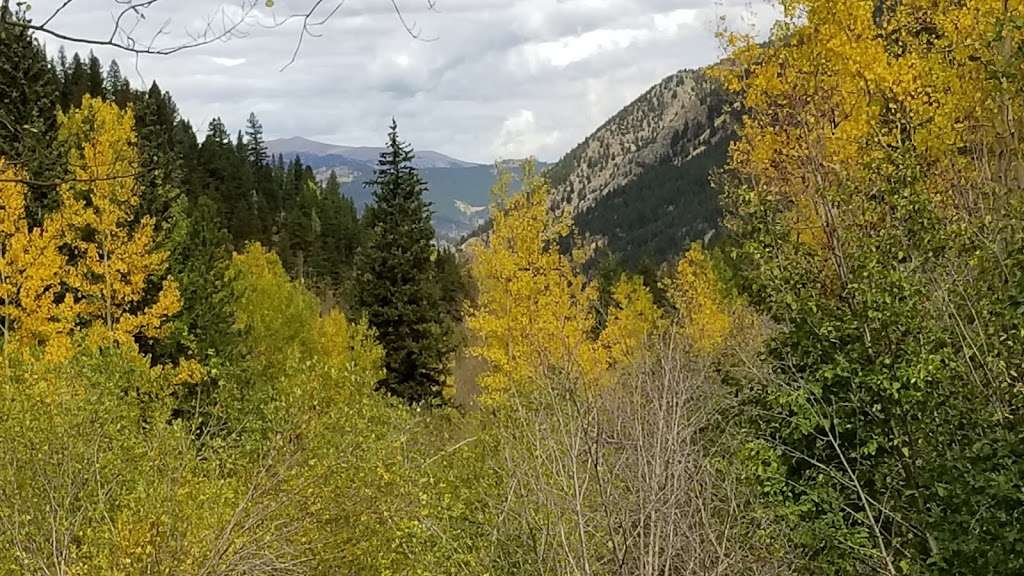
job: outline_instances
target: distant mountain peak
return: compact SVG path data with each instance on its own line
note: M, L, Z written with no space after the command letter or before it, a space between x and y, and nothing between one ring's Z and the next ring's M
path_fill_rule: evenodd
M267 146L270 153L274 155L282 154L286 157L298 155L307 163L313 158L338 157L339 164L360 163L372 166L376 164L379 154L384 151L384 147L364 146L350 146L327 143L299 136L269 140ZM462 168L479 166L479 164L462 160L431 150L414 150L415 158L413 165L418 168Z
M573 216L584 241L619 257L629 266L644 261L658 263L674 257L692 241L707 238L718 227L720 215L717 194L709 182L710 174L725 164L729 142L735 137L737 121L730 96L702 69L679 71L664 78L618 112L545 172L555 188L553 203L555 210L565 209Z

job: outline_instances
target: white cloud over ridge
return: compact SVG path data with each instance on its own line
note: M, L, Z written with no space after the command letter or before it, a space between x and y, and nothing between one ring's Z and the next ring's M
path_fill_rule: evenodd
M276 0L273 10L261 8L246 27L245 36L168 56L142 57L136 65L143 78L171 91L181 110L201 134L209 120L220 115L229 127L240 128L249 111L257 111L269 137L304 136L341 144L379 145L392 116L398 118L401 134L417 148L437 150L467 160L484 162L533 154L544 160L555 160L632 99L672 71L714 63L721 55L713 32L720 16L741 27L752 21L765 32L775 12L761 0L436 0L436 9L429 10L425 0L400 0L404 17L430 41L410 37L396 17L389 0L348 0L314 37L306 37L296 61L282 71L292 54L299 32L297 20L275 28L285 15L305 9L314 0ZM205 0L163 0L143 24L144 32L170 19L168 43L199 27L222 5L226 12L239 1L218 4ZM116 0L75 0L53 23L82 36L108 33ZM95 48L101 59L117 58L136 85L134 58L115 50ZM35 0L32 10L37 19L49 14L62 0ZM88 51L88 46L67 45L68 50ZM42 38L55 49L53 38Z

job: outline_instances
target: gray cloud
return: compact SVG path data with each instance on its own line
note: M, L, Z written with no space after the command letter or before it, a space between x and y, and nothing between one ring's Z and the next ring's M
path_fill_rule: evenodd
M597 127L605 119L663 77L679 69L705 66L721 57L713 32L720 16L736 28L751 21L765 32L775 12L761 0L437 0L435 10L428 10L425 0L402 0L404 17L430 42L407 35L387 0L348 0L316 37L306 37L297 60L284 71L300 33L296 22L270 30L261 26L311 5L311 0L278 0L272 9L260 9L245 28L247 36L168 56L132 57L108 48L94 50L104 60L116 57L124 70L137 70L147 82L154 80L172 92L182 112L200 130L216 115L234 129L239 128L250 110L258 113L269 137L300 135L341 144L380 145L391 116L397 117L403 136L417 146L480 162L529 154L553 161ZM206 16L233 4L198 0L164 0L139 27L140 36L151 34L169 20L164 43L172 43L201 27ZM108 34L116 5L113 0L75 0L53 24L83 36ZM50 13L61 0L37 0L32 11L37 19ZM88 47L70 45L66 48L88 51Z

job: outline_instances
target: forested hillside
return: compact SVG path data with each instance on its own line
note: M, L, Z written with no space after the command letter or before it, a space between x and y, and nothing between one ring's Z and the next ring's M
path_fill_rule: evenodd
M1024 160L1020 135L1024 128L1024 5L999 0L793 0L768 41L723 31L730 58L699 73L684 73L642 98L672 112L655 119L634 106L547 173L530 162L497 172L487 233L468 240L458 254L437 247L424 178L394 123L383 133L364 215L340 193L337 177L320 184L304 163L269 157L256 117L234 138L215 120L200 141L158 87L139 92L93 57L48 56L26 24L31 12L0 6L0 574L249 576L312 575L848 576L1017 575L1024 572ZM687 242L661 267L585 269L587 253L572 243L586 219L617 230L606 242L644 258ZM668 182L693 182L724 153L728 159L712 184L719 203L681 202ZM677 215L684 204L720 218L727 242L692 241L710 230ZM673 145L676 121L694 110L707 122ZM670 105L674 88L715 106ZM645 149L689 151L644 164ZM578 210L561 210L568 181ZM734 101L736 117L710 113Z
M494 166L468 163L432 151L418 152L412 163L428 185L425 195L433 211L433 224L440 240L453 243L486 220L490 189L497 177ZM300 138L288 138L269 142L269 148L288 157L297 157L312 168L318 180L323 181L333 172L342 183L346 194L351 197L359 211L372 200L372 188L364 184L371 179L379 148L336 146Z
M704 70L682 71L665 78L619 112L547 170L555 189L555 210L566 210L573 216L584 244L600 258L612 258L618 265L635 270L642 265L656 266L670 260L692 241L709 238L719 227L721 215L718 193L710 184L714 171L725 167L728 145L735 136L736 116L729 94Z
M455 244L464 236L472 232L487 220L491 189L497 178L498 170L494 164L482 165L463 161L430 151L417 151L413 163L426 184L425 198L431 203L432 220L438 239L443 242ZM346 195L351 197L359 211L372 200L372 188L365 183L371 180L379 148L338 146L296 137L270 141L267 146L272 152L282 154L286 157L297 157L312 168L318 180L325 181L333 171L343 184ZM505 165L517 170L520 161L504 160Z

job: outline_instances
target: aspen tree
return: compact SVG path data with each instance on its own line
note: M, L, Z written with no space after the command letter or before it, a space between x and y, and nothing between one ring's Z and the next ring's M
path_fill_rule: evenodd
M60 208L51 220L51 225L60 227L64 240L73 254L68 282L77 295L81 314L88 328L97 329L114 341L127 342L138 336L157 337L165 320L180 309L180 298L176 283L170 279L163 280L156 297L149 301L147 291L164 274L168 254L156 247L155 222L151 216L139 216L138 209L140 195L136 178L139 164L132 112L120 110L116 105L86 95L81 107L59 117L59 140L67 147L70 181L60 186Z
M664 315L655 302L650 290L645 286L641 277L623 274L612 290L614 306L609 313L608 322L600 337L599 342L607 353L609 362L612 366L624 364L636 359L638 355L643 353L652 337L660 331L665 323Z
M27 187L18 181L25 178L23 172L6 164L4 160L0 158L0 314L2 322L4 348L15 342L45 344L52 355L66 348L68 335L73 327L74 301L62 288L60 280L66 264L65 259L59 251L59 237L48 227L29 228L26 211Z
M557 242L569 232L568 222L551 214L549 209L550 185L528 165L524 169L522 192L511 194L511 174L502 174L494 188L493 227L487 238L472 248L471 270L479 289L478 305L469 313L468 324L480 340L472 352L489 363L489 370L480 378L486 399L496 400L516 387L529 388L546 368L568 370L584 377L596 375L603 363L599 349L590 337L594 322L592 308L598 294L585 281L567 257L560 253Z

